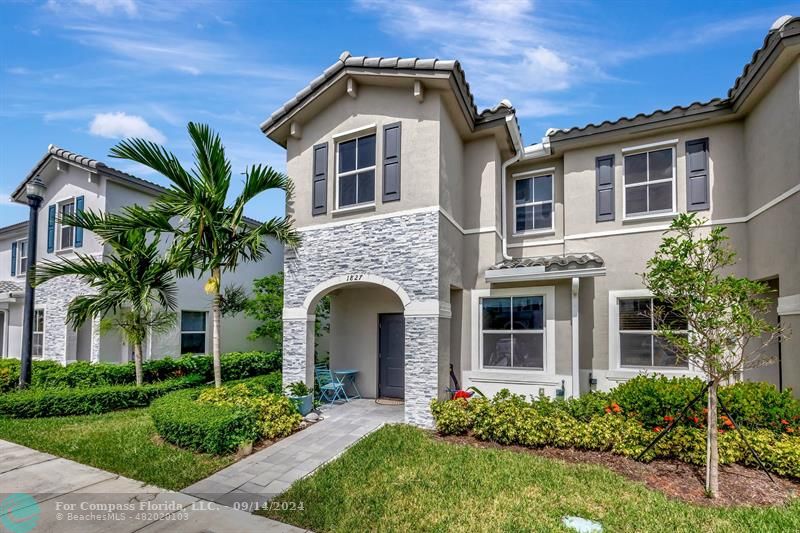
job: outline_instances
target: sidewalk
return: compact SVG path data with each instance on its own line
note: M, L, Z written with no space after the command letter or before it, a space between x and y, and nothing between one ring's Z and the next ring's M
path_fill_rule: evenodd
M262 532L279 533L302 533L302 529L201 499L187 494L167 491L98 469L12 443L0 439L0 531L13 533L62 532L127 532L232 533Z
M377 405L374 400L362 399L343 404L323 408L323 420L272 445L184 489L183 492L225 505L264 503L289 488L293 482L308 475L322 465L333 459L364 436L379 428L386 423L402 422L404 418L403 406Z

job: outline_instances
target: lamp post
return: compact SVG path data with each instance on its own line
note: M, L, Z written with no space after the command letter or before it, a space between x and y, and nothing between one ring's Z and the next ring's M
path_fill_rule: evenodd
M29 207L29 221L27 242L28 252L28 259L26 273L23 324L23 334L21 356L21 365L19 383L19 389L27 387L30 383L32 360L32 352L34 308L34 298L33 275L37 252L37 233L38 211L44 196L45 186L40 177L37 176L26 185L26 195Z

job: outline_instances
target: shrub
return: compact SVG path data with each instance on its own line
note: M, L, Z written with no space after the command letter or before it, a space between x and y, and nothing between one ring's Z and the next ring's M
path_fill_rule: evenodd
M115 410L147 406L156 398L176 390L196 386L203 382L199 377L192 376L139 387L132 385L109 385L85 388L35 389L8 393L0 396L0 414L18 418L25 418L97 414Z
M285 396L278 394L262 393L246 383L240 383L217 388L211 388L203 390L198 397L197 402L247 409L255 413L258 419L260 435L269 439L287 436L295 430L302 420L293 402Z
M86 387L109 385L125 385L135 383L135 373L133 363L120 364L108 363L91 363L83 361L74 362L64 365L54 361L40 360L33 362L31 381L31 388L63 388ZM213 365L211 356L202 355L198 356L186 355L175 359L168 357L143 363L144 378L146 382L156 382L189 375L199 375L209 382L213 377ZM261 375L281 370L282 362L280 352L255 352L233 352L221 355L221 363L223 380L229 381ZM16 387L19 377L20 361L13 359L0 360L0 392L9 392Z
M466 433L472 427L473 421L473 413L470 409L470 402L463 398L450 401L441 401L434 399L431 403L431 408L435 421L437 431L442 434L447 435L461 435Z
M682 409L700 392L704 385L704 381L699 378L668 378L662 375L654 376L640 375L620 385L611 391L610 396L611 401L616 402L628 416L635 416L648 428L652 428L665 425L664 416L677 416ZM690 415L701 414L706 402L701 398L695 405L695 411Z
M156 400L150 407L149 412L159 435L165 440L173 444L205 453L222 454L232 452L242 444L255 441L259 434L258 417L254 411L249 409L196 401L201 391L196 389L174 392Z

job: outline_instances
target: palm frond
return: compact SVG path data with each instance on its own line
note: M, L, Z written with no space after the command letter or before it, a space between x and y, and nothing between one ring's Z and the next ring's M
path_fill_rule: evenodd
M193 185L190 175L182 166L176 156L161 146L146 139L132 138L120 141L117 145L111 148L110 157L130 160L146 166L162 174L181 190L187 191Z

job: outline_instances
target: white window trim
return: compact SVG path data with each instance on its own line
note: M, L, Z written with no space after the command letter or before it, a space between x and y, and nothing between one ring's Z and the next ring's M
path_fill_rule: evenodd
M29 256L27 244L27 238L24 238L14 241L16 244L16 257L15 272L16 277L21 278L26 277L26 272L21 271L22 257L20 250L20 243L25 243L25 252L26 250L25 259L27 260ZM28 266L30 266L26 264L26 271Z
M640 367L628 366L622 366L619 342L619 299L652 298L652 293L645 289L635 289L633 290L617 290L609 291L608 318L608 335L609 375L610 379L619 378L631 378L641 374L662 374L668 376L703 376L702 371L690 362L688 368L681 368L644 366Z
M508 289L476 289L471 292L471 325L472 333L471 346L473 371L480 371L481 375L516 376L524 375L547 376L555 376L555 335L555 286L538 286L536 287L524 287ZM520 367L498 368L493 367L483 368L480 301L484 298L497 297L508 297L511 296L521 297L528 296L544 296L544 316L545 320L543 370L528 369Z
M376 186L378 178L378 137L376 131L375 124L368 127L348 132L344 132L333 137L335 143L336 149L334 161L334 173L335 177L334 184L335 207L332 213L338 213L361 209L366 209L376 205ZM340 156L340 145L344 142L355 140L357 148L359 138L375 135L375 164L371 166L340 173L338 169L338 163ZM365 202L352 204L342 207L340 204L340 194L338 185L340 178L364 172L372 169L374 173L373 184L373 200L369 202ZM358 187L356 178L356 201L358 198ZM358 152L356 147L356 165L358 164L357 160Z
M622 185L623 221L667 217L673 216L677 214L677 139L674 144L672 141L641 146L643 147L623 148L622 169ZM672 155L672 178L649 181L649 157L646 158L647 164L647 181L630 184L625 183L625 157L632 156L657 151L665 149L671 149ZM672 181L672 205L671 210L649 211L636 214L627 214L627 208L626 193L628 188L660 183L664 183Z
M75 229L73 226L72 245L68 247L62 247L62 229L63 225L60 220L62 207L63 205L71 203L73 204L73 214L75 214L77 206L77 197L72 196L58 201L56 203L55 246L55 253L67 253L73 251L75 247Z
M543 169L544 171L532 173L528 172L513 175L512 196L512 226L514 229L511 236L527 236L538 235L540 236L554 234L555 202L555 173L547 169ZM518 207L525 207L529 206L542 205L547 203L551 203L551 209L550 226L546 228L542 228L519 231L516 228L516 213ZM534 201L517 204L516 197L516 188L518 180L532 180L532 198L535 194L533 188L533 180L538 177L547 177L550 176L551 186L551 199L548 201Z
M204 353L208 353L208 342L209 338L208 329L209 326L208 321L208 310L186 309L181 309L179 319L181 322L179 325L179 347L178 351L182 353L182 339L184 334L197 334L202 333L204 336ZM182 328L182 314L185 313L201 313L205 315L205 328L203 331L195 330L188 330L184 331Z
M42 353L39 355L35 355L33 352L33 342L31 348L31 357L35 359L42 359L46 352L45 348L46 334L45 336L46 328L46 311L44 307L34 307L34 315L33 322L31 326L32 337L37 334L42 334ZM42 311L42 329L40 333L35 330L36 324L36 319L35 315L37 311Z

